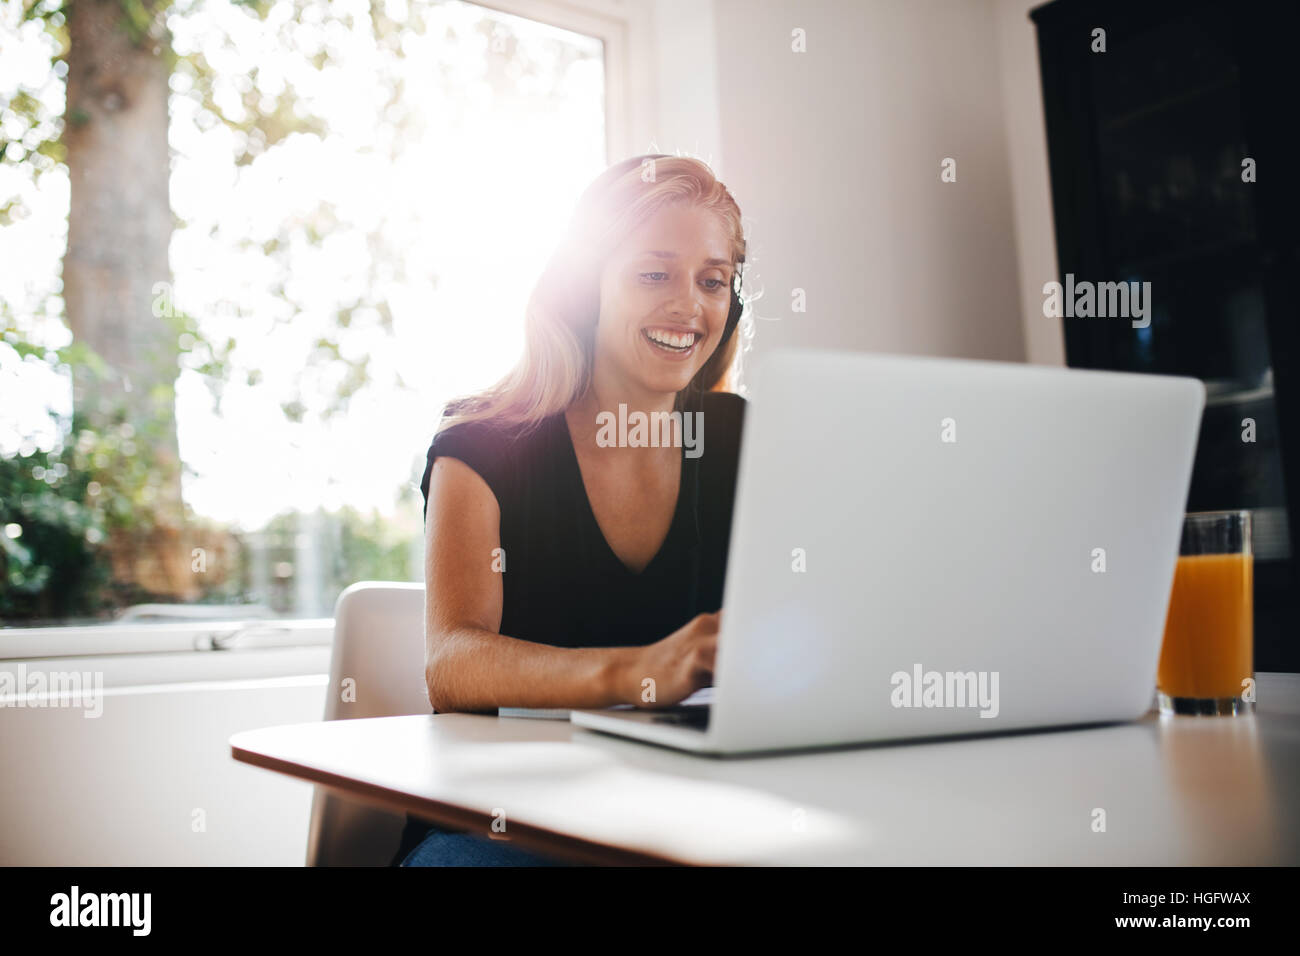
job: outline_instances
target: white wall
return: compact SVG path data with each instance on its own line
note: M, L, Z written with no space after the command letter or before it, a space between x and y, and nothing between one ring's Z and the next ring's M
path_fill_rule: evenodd
M313 786L232 760L229 736L247 729L321 720L327 676L312 676L106 689L101 716L87 719L82 709L70 707L3 707L0 716L0 865L199 865L206 866L253 865L303 866ZM66 661L30 661L27 669L65 669ZM204 810L206 830L194 832L194 810Z
M754 349L800 344L849 349L1010 360L1023 359L1018 278L994 26L987 3L917 3L904 0L746 3L742 0L717 0L722 141L729 165L725 174L753 222L756 264L766 294L758 313L776 320L758 324ZM947 156L957 161L957 182L940 182L940 163ZM807 314L791 312L791 294L798 287L807 291ZM791 53L791 32L805 30L807 53Z
M1060 320L1043 317L1043 285L1058 278L1046 138L1035 28L1027 15L1030 9L1040 5L1043 0L997 0L995 14L997 23L998 49L1011 180L1026 359L1033 364L1065 365L1063 326Z
M654 0L660 103L643 114L657 118L651 128L636 128L636 141L708 157L740 201L751 231L750 258L765 296L757 305L756 354L781 344L1062 364L1060 327L1041 317L1041 285L1056 273L1035 37L1024 0L710 0ZM940 161L948 156L957 160L957 183L940 182ZM798 287L807 296L807 313L792 312L792 293ZM792 30L805 32L807 53L791 52ZM711 37L714 63L700 48Z

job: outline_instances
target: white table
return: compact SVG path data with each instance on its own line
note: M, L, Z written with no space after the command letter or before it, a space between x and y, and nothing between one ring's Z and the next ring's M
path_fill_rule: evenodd
M489 835L493 818L504 817L507 837L517 845L586 863L832 864L1296 865L1300 856L1300 675L1259 674L1257 714L1235 718L1162 718L1152 713L1134 724L728 759L694 756L575 728L567 722L452 714L335 721L275 727L240 733L230 739L235 759L325 785L356 799Z

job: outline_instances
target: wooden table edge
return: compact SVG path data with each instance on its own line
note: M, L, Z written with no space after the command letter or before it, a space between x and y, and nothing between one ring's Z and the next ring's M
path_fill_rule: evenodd
M288 760L269 756L231 744L231 756L237 761L323 786L345 796L398 813L410 813L441 825L464 831L489 830L494 818L490 814L368 783L343 775L331 773ZM511 822L509 842L529 850L569 859L573 862L603 866L679 866L696 864L564 834L553 830L519 822Z

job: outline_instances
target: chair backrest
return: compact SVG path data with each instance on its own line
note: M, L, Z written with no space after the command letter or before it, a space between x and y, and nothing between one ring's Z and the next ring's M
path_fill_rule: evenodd
M421 583L357 582L343 591L336 604L330 678L327 690L324 720L350 719L432 713L424 677L425 656L424 639L425 588ZM399 843L405 817L358 803L317 785L314 796L308 842L307 866L387 866Z

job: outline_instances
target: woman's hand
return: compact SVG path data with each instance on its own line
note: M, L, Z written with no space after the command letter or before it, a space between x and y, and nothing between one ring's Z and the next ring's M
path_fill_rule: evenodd
M677 704L697 690L712 684L721 611L698 615L674 633L652 644L637 649L624 673L625 702L642 708L655 709Z

